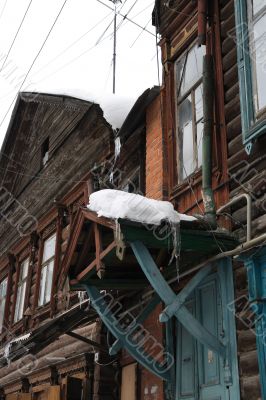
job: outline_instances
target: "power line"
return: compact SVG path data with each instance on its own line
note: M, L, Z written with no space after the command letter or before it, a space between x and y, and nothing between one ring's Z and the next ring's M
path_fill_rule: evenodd
M20 31L26 17L33 0L30 0L30 1L24 14L20 24L15 35L7 53L0 70L0 73L3 69L5 64L14 45L18 35Z
M125 19L126 19L130 22L137 26L141 29L143 29L148 33L153 36L155 37L155 34L154 34L150 31L145 28L142 27L141 25L129 18L125 15L121 14L120 11L117 11L117 14L124 18ZM96 0L96 1L113 11L114 11L114 9L106 4L100 0Z
M0 15L0 19L1 19L5 9L6 8L7 0L5 0L5 2L2 8Z
M149 24L152 18L149 18L149 19L147 23L143 29L136 38L130 46L131 49L143 33L145 30L145 29Z
M20 91L30 73L34 65L43 49L47 41L57 22L68 0L65 0L58 13L42 44L40 48L32 62L20 86L16 95L11 103L0 124L0 128L1 127L11 108L17 97L17 95Z
M60 57L64 54L71 48L75 45L91 32L95 29L103 22L113 13L111 12L99 21L91 28L79 37L74 41L58 54L51 60L50 61L35 72L31 75L33 76L37 75L37 74L51 64Z

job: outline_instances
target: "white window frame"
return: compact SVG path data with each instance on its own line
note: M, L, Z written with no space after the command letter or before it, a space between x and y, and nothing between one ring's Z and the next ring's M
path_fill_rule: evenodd
M41 268L40 283L39 293L38 306L42 306L49 303L51 298L52 287L53 279L54 265L56 245L56 233L54 233L46 239L44 240L43 245L43 251ZM54 251L52 255L48 258L44 260L45 252L45 246L47 242L51 240L54 239Z
M5 277L0 283L0 332L2 331L3 327L5 310L7 297L7 293L8 277Z
M196 115L196 111L195 94L197 89L202 85L203 79L203 75L185 92L180 97L178 92L180 88L180 82L177 81L177 65L193 48L197 46L197 42L193 42L178 58L175 63L175 86L176 108L176 125L177 157L178 181L179 184L183 182L190 176L196 172L201 168L201 162L199 162L198 154L197 131L197 125L203 121L203 116L197 121ZM192 133L193 137L192 150L192 155L193 171L190 173L186 173L183 163L183 137L181 137L181 130L179 126L179 106L191 95L192 111ZM202 61L203 64L203 58Z
M266 104L260 108L259 101L258 83L257 70L257 63L264 61L264 66L266 66L266 60L265 43L263 43L263 47L262 52L265 54L257 54L257 50L255 46L254 28L254 24L255 24L261 19L266 16L266 5L255 15L253 15L253 2L247 2L248 14L249 38L250 53L251 65L252 68L253 94L254 110L256 119L259 119L261 115L265 114L266 110ZM261 61L261 55L265 59ZM266 39L266 28L264 34ZM266 74L266 67L265 72ZM266 91L266 85L265 88Z
M14 318L14 323L16 323L22 319L24 311L25 301L26 290L27 286L27 282L29 267L30 260L29 257L28 257L20 263L19 270L19 278L17 288L17 294L15 311Z

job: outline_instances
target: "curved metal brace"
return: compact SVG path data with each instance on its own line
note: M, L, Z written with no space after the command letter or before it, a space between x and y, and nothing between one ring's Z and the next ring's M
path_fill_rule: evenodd
M176 295L165 280L159 270L145 245L139 241L135 241L130 243L132 249L143 271L150 283L161 298L164 303L168 306L175 305ZM226 357L226 346L222 343L206 329L194 317L183 304L174 314L179 321L180 321L187 331L201 343L216 352L224 358Z
M98 289L85 284L84 286L92 303L92 305L95 309L104 323L114 336L119 340L122 345L135 360L137 361L152 373L162 379L166 381L171 381L170 371L169 373L170 368L167 363L166 359L164 366L158 362L148 354L145 351L139 344L130 337L130 332L126 331L121 325L118 320L115 316L110 310L110 305L108 305ZM137 327L137 323L135 326Z

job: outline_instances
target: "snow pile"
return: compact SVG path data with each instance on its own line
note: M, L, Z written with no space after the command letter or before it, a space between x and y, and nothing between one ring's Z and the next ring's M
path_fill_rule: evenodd
M172 224L178 224L182 220L192 221L196 218L175 212L173 205L169 202L165 201L159 201L147 198L140 195L117 190L107 189L92 193L90 196L88 208L97 213L99 217L102 216L109 218L116 219L120 218L152 225L160 225L162 220L166 220Z
M64 88L52 88L48 88L44 91L39 91L39 93L47 93L55 95L70 96L78 99L87 101L99 104L102 110L103 110L104 116L108 123L115 129L120 129L123 123L134 104L136 100L136 98L110 94L105 94L101 95L87 91L83 89L71 88L65 89Z

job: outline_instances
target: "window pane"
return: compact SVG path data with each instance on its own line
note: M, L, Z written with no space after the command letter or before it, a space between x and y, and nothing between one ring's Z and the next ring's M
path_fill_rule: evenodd
M19 310L18 316L19 320L22 319L23 315L24 307L25 298L26 288L26 283L25 281L22 285L21 290L21 298Z
M16 323L19 319L20 310L21 306L21 293L22 289L21 285L18 287L17 294L16 306L14 320Z
M265 0L253 0L253 14L256 15L265 5Z
M185 53L177 63L177 91L180 87L180 92L178 93L178 97L182 96L191 89L194 84L202 77L203 67L203 56L205 53L205 47L203 46L199 47L195 44L186 55ZM181 88L180 82L182 78Z
M197 122L203 118L203 85L201 84L195 91L195 100L196 116L196 120Z
M5 297L4 300L3 298L1 302L0 300L0 328L2 328L4 315L5 307Z
M39 300L39 305L43 305L44 304L45 288L46 284L47 266L46 266L42 268L41 275L40 287Z
M1 300L1 299L5 298L7 290L7 278L3 280L0 284L0 302Z
M190 95L179 105L179 127L181 136L180 141L180 152L182 148L181 158L181 162L182 176L184 178L189 175L194 171L193 148L193 134L192 111L192 100Z
M45 302L46 303L48 303L50 301L51 295L52 284L53 274L54 261L53 260L49 263L47 271L46 285Z
M266 87L265 83L266 79L266 48L265 44L266 36L266 13L263 17L258 20L254 25L254 48L255 52L254 56L256 65L256 76L257 96L255 93L255 102L257 105L257 111L265 107L266 105Z
M200 168L202 165L202 145L203 131L204 125L202 119L197 125L197 149L198 159L198 163L197 167Z
M43 263L49 259L54 256L55 252L55 242L56 236L55 234L49 238L44 242L43 257Z
M20 273L21 279L22 280L26 278L28 274L29 263L29 259L27 259L23 261L21 265L21 269Z

